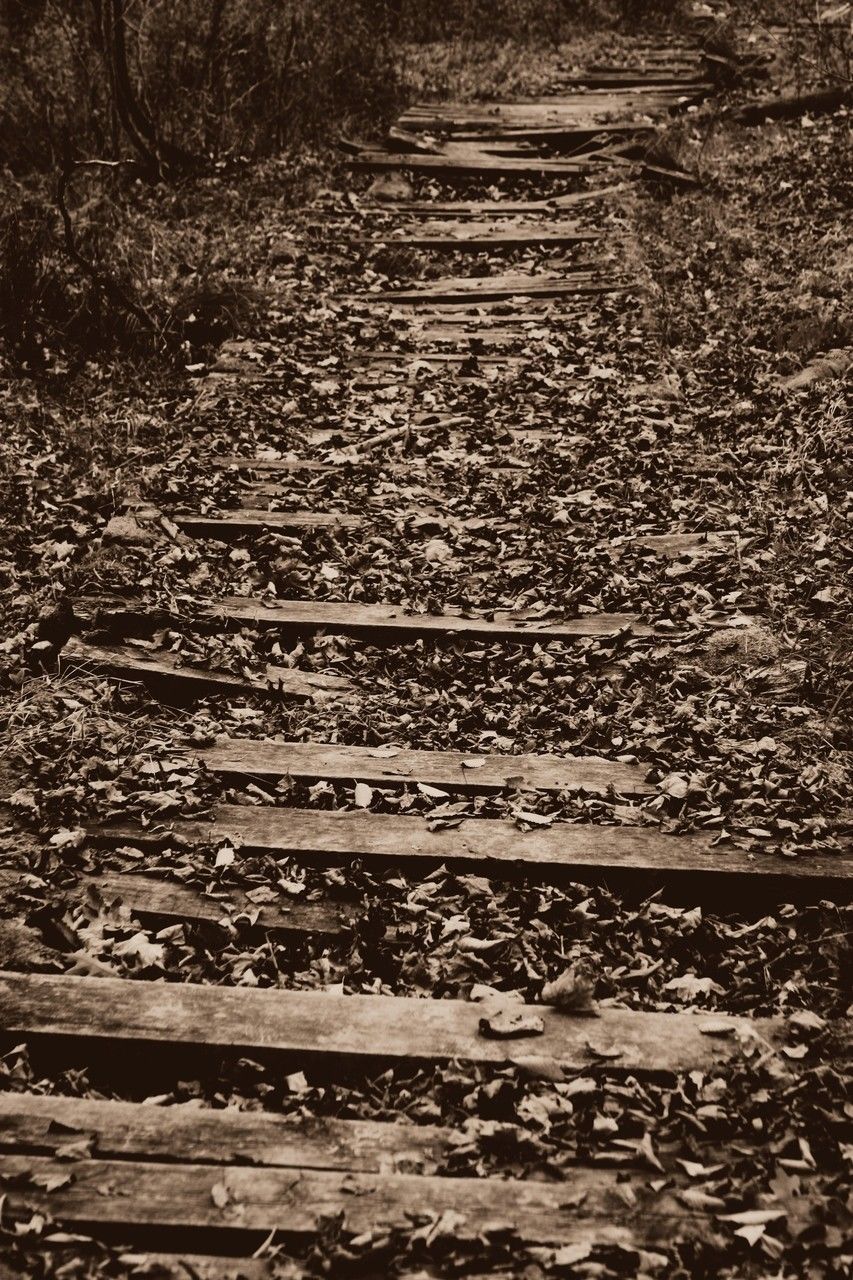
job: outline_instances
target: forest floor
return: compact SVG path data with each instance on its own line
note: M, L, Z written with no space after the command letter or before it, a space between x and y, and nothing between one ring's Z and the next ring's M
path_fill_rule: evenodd
M442 870L426 878L359 865L322 871L289 859L234 859L224 847L176 851L168 875L184 886L244 890L356 904L360 927L342 939L288 948L241 932L148 927L104 901L71 905L63 893L75 877L126 864L163 871L159 854L131 848L109 853L87 844L84 829L98 820L206 815L215 802L428 815L439 827L471 817L508 819L522 832L557 821L709 833L738 849L769 849L787 858L842 849L851 832L853 666L850 375L789 386L791 375L853 342L853 145L848 111L744 128L719 95L674 125L665 146L701 180L691 191L625 182L606 205L606 259L637 286L522 341L518 376L468 387L426 370L418 381L407 455L428 467L402 480L378 463L342 489L323 477L294 478L278 507L359 513L378 499L382 518L367 529L188 540L169 523L105 541L105 528L130 500L224 512L240 503L239 476L217 456L279 457L303 447L310 426L326 459L342 457L346 427L408 420L401 385L354 405L346 361L356 343L395 344L400 334L341 296L359 287L505 269L489 258L437 262L427 254L333 244L316 225L316 208L336 209L340 231L357 226L348 193L366 188L325 155L214 178L190 191L138 193L132 231L149 238L175 279L198 278L200 300L227 285L244 354L268 376L210 392L217 329L185 315L185 367L121 360L78 367L59 349L36 378L0 374L2 505L19 516L2 531L4 744L2 864L29 877L2 908L28 926L0 937L2 967L234 985L466 999L476 983L533 1000L570 965L582 973L598 1006L800 1017L804 1045L817 1037L823 1052L796 1075L747 1060L708 1080L602 1082L593 1107L574 1087L526 1072L439 1067L328 1086L247 1061L161 1087L176 1102L467 1126L452 1173L554 1168L590 1151L603 1162L638 1143L694 1159L695 1203L732 1210L769 1188L784 1199L813 1171L836 1217L796 1242L747 1219L700 1246L664 1246L631 1259L592 1249L559 1259L455 1238L452 1230L381 1242L387 1274L465 1274L841 1276L849 1269L851 1083L833 1027L851 1012L851 910L830 901L697 904L620 894L601 886L495 882ZM187 758L222 735L440 751L582 752L646 769L652 793L633 802L574 793L476 796L441 789L285 780L273 789L221 779ZM251 627L202 633L190 621L221 596L272 593L292 599L396 603L410 612L638 612L665 637L650 649L629 636L568 646L377 645L324 634L290 645ZM186 713L163 707L140 688L76 670L57 674L56 658L83 597L125 592L181 615L140 644L180 655L185 664L262 681L270 666L332 672L352 682L351 696L303 705L212 698ZM418 94L539 93L595 47L512 63L452 47L434 48L410 76ZM78 1096L120 1095L94 1071L65 1070L18 1046L0 1061L2 1087ZM291 1275L380 1265L378 1241L345 1247L332 1230ZM732 530L738 543L681 558L656 557L629 535ZM552 429L511 481L498 473L517 425ZM441 471L444 517L425 541L406 514ZM472 414L491 427L485 448L429 424L428 414ZM697 1132L740 1152L723 1170L688 1155ZM8 1248L11 1273L20 1275L32 1238ZM496 542L461 518L504 523ZM516 269L549 267L547 257L520 253ZM533 191L501 182L495 194ZM511 1121L513 1142L494 1138Z

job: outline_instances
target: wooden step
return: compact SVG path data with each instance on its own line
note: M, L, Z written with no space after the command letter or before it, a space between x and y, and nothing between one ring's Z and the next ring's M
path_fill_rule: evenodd
M509 788L557 793L563 791L616 792L626 795L654 794L655 787L645 782L642 767L585 756L479 754L475 752L441 751L437 752L348 746L310 742L284 742L234 738L197 751L196 758L213 772L250 778L275 779L285 776L343 781L360 780L380 787L420 782L435 787L477 792Z
M429 476L451 469L457 473L462 462L456 461L450 462L434 456L413 456L390 461L384 456L348 457L338 462L297 458L290 456L279 458L256 458L227 455L212 458L212 465L223 468L234 468L242 472L254 472L264 476L287 475L303 472L337 477L346 481L353 472L386 473L398 476L409 477L427 472ZM463 464L487 472L489 476L509 477L522 475L530 466L521 459L511 460L505 465L498 467L492 466L488 458L466 457ZM417 426L412 426L413 435L417 433Z
M445 181L475 177L495 179L503 177L550 178L564 177L596 172L602 168L600 162L593 160L576 160L490 156L484 152L466 157L375 150L362 152L346 161L348 167L369 172L377 172L401 170L428 175Z
M509 611L495 611L490 618L405 612L405 605L289 600L266 603L247 597L231 596L206 606L199 606L195 617L203 621L270 627L293 633L309 633L319 630L355 636L370 641L410 643L426 635L441 637L458 636L468 640L537 643L557 640L569 642L581 637L614 638L623 633L638 637L656 635L655 629L628 613L594 614L563 620L524 618ZM104 625L155 628L174 616L164 610L129 599L113 598L81 599L79 608L91 610Z
M524 1015L543 1019L544 1032L506 1041L483 1034L479 1023L489 1010L482 1004L460 1000L338 995L323 991L297 991L34 974L0 973L0 1026L7 1041L40 1036L57 1042L100 1043L114 1052L125 1046L138 1053L143 1044L201 1049L240 1056L271 1054L298 1061L300 1067L338 1073L352 1065L372 1070L376 1064L463 1061L500 1065L520 1056L551 1059L574 1071L602 1065L615 1072L631 1074L709 1070L738 1053L742 1043L768 1049L783 1043L784 1025L780 1019L753 1019L737 1016L647 1012L606 1007L596 1019L565 1016L547 1006L512 1005Z
M278 934L319 935L335 938L347 931L351 919L358 914L355 906L325 901L302 901L291 897L267 884L241 888L230 885L215 885L215 896L178 882L149 874L106 871L82 876L71 886L63 886L61 892L72 900L92 895L107 902L123 904L136 919L216 925L240 916L254 927ZM0 894L27 893L27 884L20 871L0 869ZM248 896L253 887L260 897L257 902Z
M274 511L239 508L201 514L174 510L166 512L149 505L129 507L129 513L139 522L158 522L165 515L187 536L228 541L246 534L267 530L280 533L296 533L321 530L336 531L361 528L365 522L362 516L350 513L299 511ZM104 536L109 540L110 528L108 524Z
M449 303L464 303L470 306L522 297L541 299L591 295L624 291L639 291L641 285L637 283L576 272L566 276L546 274L532 275L517 274L485 277L461 277L424 281L415 287L381 291L360 295L358 301L399 305Z
M0 1092L0 1152L27 1152L59 1158L74 1134L94 1136L93 1155L100 1159L140 1159L177 1161L212 1165L251 1164L256 1166L348 1171L379 1174L401 1170L434 1172L452 1152L452 1131L438 1126L327 1118L308 1119L265 1112L200 1107L193 1104L165 1106Z
M449 216L454 218L513 217L524 215L544 216L548 214L558 215L563 209L604 199L625 189L624 183L596 187L586 191L568 193L547 199L531 200L486 200L470 201L460 200L448 201L398 200L375 203L365 200L360 203L359 211L365 214L398 215L431 218L441 215ZM352 216L352 209L346 209L347 218Z
M487 253L526 249L532 247L554 248L592 242L601 238L601 233L579 230L575 228L564 230L553 230L547 227L522 229L484 234L466 233L460 225L456 234L424 234L405 229L384 237L377 235L371 237L359 236L348 238L346 242L361 247L384 246L390 248L398 247L432 252Z
M325 700L350 693L355 686L344 677L275 666L268 668L268 679L255 681L225 672L208 671L182 664L179 655L165 650L146 650L130 644L94 644L72 637L67 642L59 656L60 671L64 674L101 674L117 680L143 685L153 697L165 702L212 697L244 698L248 696L300 701Z
M794 859L769 851L756 851L716 844L713 833L665 834L653 827L556 822L549 826L534 825L524 832L507 819L468 818L459 825L430 829L429 819L418 816L223 804L214 810L211 822L178 821L143 828L137 823L114 822L89 830L93 839L108 843L160 848L176 838L195 844L226 841L249 852L293 856L323 865L361 857L384 865L407 866L413 875L422 867L472 868L479 874L511 875L532 874L548 879L602 882L687 884L697 900L735 883L758 890L780 880L791 893L831 891L844 896L853 874L853 849L848 845L838 852L799 853Z
M457 1236L481 1237L491 1232L513 1232L526 1243L562 1245L595 1243L629 1248L705 1235L713 1223L711 1216L686 1209L671 1190L653 1190L650 1178L597 1169L569 1170L555 1183L487 1178L445 1178L405 1174L356 1174L297 1167L284 1169L165 1162L96 1159L68 1162L29 1155L0 1156L0 1176L9 1184L4 1197L4 1217L28 1221L36 1209L69 1228L119 1228L123 1236L183 1229L200 1233L216 1247L217 1236L254 1245L274 1231L278 1239L319 1235L324 1222L341 1220L344 1239L380 1229L405 1229L452 1214Z

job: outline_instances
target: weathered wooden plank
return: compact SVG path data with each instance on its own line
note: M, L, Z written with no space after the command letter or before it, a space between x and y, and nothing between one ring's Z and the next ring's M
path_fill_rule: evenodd
M383 1174L399 1171L434 1173L452 1149L451 1131L435 1126L372 1121L284 1116L270 1112L204 1108L192 1104L165 1106L0 1092L0 1151L62 1156L62 1150L77 1134L93 1137L92 1156L102 1159L134 1158L225 1165L240 1163L268 1167L295 1167Z
M782 1020L651 1012L606 1008L596 1020L567 1017L546 1006L512 1006L542 1019L543 1033L512 1042L490 1038L479 1030L485 1006L467 1001L331 994L326 992L197 985L39 974L0 973L0 1026L6 1038L47 1037L56 1040L100 1042L109 1046L154 1044L232 1052L236 1054L275 1053L337 1072L350 1064L463 1060L484 1063L504 1063L519 1055L549 1058L576 1070L602 1064L619 1073L676 1072L710 1068L737 1053L741 1043L781 1044L785 1030Z
M398 200L377 202L363 201L359 210L366 214L403 214L431 219L441 215L455 218L514 217L521 215L545 216L549 214L559 214L561 210L577 205L594 202L625 189L625 184L619 183L590 189L585 191L568 193L546 199L532 200L423 201L415 200ZM351 216L352 211L347 209L347 215Z
M72 899L93 893L109 903L122 903L137 918L215 924L232 920L241 915L249 917L256 927L278 933L314 934L336 936L345 932L355 909L344 904L325 901L302 901L290 899L281 893L278 901L254 901L248 895L249 890L217 885L215 896L177 882L146 874L105 871L81 876L74 885L63 888L62 892ZM20 871L0 868L0 893L26 892L26 884ZM266 886L254 886L266 891L262 897L273 897L276 891Z
M386 472L397 475L409 476L423 472L440 473L450 468L458 472L460 461L451 462L433 456L426 457L415 455L403 460L390 460L385 457L348 457L338 462L284 457L279 459L220 456L212 460L214 465L246 472L256 472L262 475L289 474L300 471L338 476L345 480L353 471ZM478 467L492 475L517 475L528 466L520 460L507 460L506 465L495 467L487 460L466 456L464 465ZM415 435L418 429L416 424L411 429Z
M613 637L625 631L637 636L655 635L653 627L641 622L631 613L594 614L566 620L524 618L496 611L488 618L406 612L404 605L292 600L283 600L264 603L248 597L232 596L199 608L197 616L203 620L241 623L298 632L323 630L365 638L410 642L424 635L465 637L470 639L535 643L550 640L571 641L579 637ZM131 600L105 598L80 601L82 608L88 606L111 623L148 621L157 624L170 613Z
M250 851L296 856L323 863L356 857L394 864L419 864L473 867L503 874L512 867L548 877L600 880L651 877L671 882L686 878L698 896L719 888L719 881L783 879L792 892L799 891L811 881L843 891L853 875L853 851L849 846L832 853L801 853L795 858L716 845L712 834L667 835L654 828L554 822L549 828L535 827L523 834L507 820L472 818L453 828L431 830L426 818L365 812L309 810L221 805L214 812L212 822L177 821L159 828L120 823L93 830L92 836L112 843L167 844L172 833L187 841L229 840Z
M460 365L473 361L489 369L496 369L519 366L525 358L518 354L491 355L475 353L469 350L461 353L447 352L404 352L376 349L352 354L347 357L347 364L354 368L365 367L388 366L402 370L413 364L423 364L441 366L443 370L447 365Z
M544 143L553 148L578 145L598 138L619 137L640 135L647 137L660 131L661 126L647 121L611 122L600 121L588 124L559 124L529 125L497 124L491 127L483 124L481 128L457 128L452 131L453 140L477 142L499 142L503 140L525 141L535 143Z
M144 1253L123 1252L118 1255L119 1265L130 1268L132 1275L152 1277L156 1280L277 1280L281 1275L281 1258L278 1263L273 1258L240 1257L190 1253L167 1253L145 1249ZM77 1243L68 1261L76 1264L81 1255L85 1255L84 1245ZM58 1250L55 1246L51 1251L54 1258Z
M625 1174L598 1169L564 1171L562 1181L551 1183L493 1178L453 1178L404 1174L362 1174L327 1171L110 1160L77 1161L73 1165L46 1157L6 1155L0 1158L0 1175L11 1182L3 1203L8 1217L27 1216L36 1207L68 1227L109 1227L148 1231L179 1228L203 1230L214 1243L218 1233L256 1237L274 1232L290 1238L316 1235L323 1221L342 1217L345 1235L355 1236L382 1228L412 1228L412 1219L426 1223L450 1212L457 1216L456 1235L478 1237L496 1230L511 1230L530 1244L600 1243L628 1247L700 1236L712 1225L708 1217L685 1209L671 1190L654 1189L649 1178L635 1177L629 1184L634 1207L628 1209ZM28 1176L38 1184L21 1186Z
M416 782L468 791L492 791L509 787L558 793L566 789L639 795L654 793L656 787L645 782L643 768L588 756L478 754L474 752L443 751L437 752L344 746L311 742L283 742L234 738L197 751L196 756L210 771L265 779L285 776L342 780L358 779L378 786Z
M421 234L407 229L387 236L375 235L371 237L361 236L349 237L346 242L355 245L369 247L381 245L437 252L492 252L522 249L538 246L547 248L568 246L596 241L601 238L601 233L575 229L559 231L542 227L484 234L467 234L460 228L461 234Z
M684 74L674 75L669 70L655 71L643 69L633 70L615 70L590 71L563 78L561 82L562 86L592 89L617 89L626 88L641 90L647 87L652 90L668 91L676 95L693 98L698 93L704 94L712 91L712 87L703 78L703 73L697 69L693 75Z
M181 664L180 655L162 650L149 651L135 646L116 644L91 644L73 637L65 645L59 657L60 670L65 673L89 674L96 672L117 680L141 684L156 698L181 702L189 698L257 696L305 701L343 695L353 689L352 682L342 677L279 667L270 668L267 682L254 681L224 672L209 671Z
M152 506L134 506L130 512L138 522L156 522L165 515L183 532L192 537L215 539L225 541L263 529L283 533L297 533L309 530L335 530L360 528L363 524L363 518L357 514L305 511L276 511L241 509L228 509L215 513L195 513L171 510L164 512Z
M629 290L640 291L642 287L639 283L593 276L577 272L566 276L554 276L546 274L460 278L450 278L424 282L416 287L381 291L376 293L359 295L358 301L402 305L420 304L427 306L439 303L462 303L478 305L484 302L496 302L519 297L551 298L611 293Z
M498 178L503 176L526 177L565 177L598 171L601 165L591 160L570 160L530 157L497 157L486 154L463 156L431 155L417 152L409 153L376 151L363 151L346 161L349 168L374 172L401 170L428 174L448 181L457 178L479 177Z

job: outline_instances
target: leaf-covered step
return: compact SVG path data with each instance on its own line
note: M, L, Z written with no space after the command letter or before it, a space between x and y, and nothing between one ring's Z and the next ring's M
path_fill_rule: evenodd
M196 757L214 772L253 778L276 779L284 776L346 780L355 779L378 786L418 782L435 787L481 792L510 788L558 793L565 790L639 795L654 793L654 786L644 781L644 770L636 765L609 761L598 757L545 754L502 755L452 751L419 751L388 747L374 748L310 742L283 742L235 738L198 751Z
M362 858L414 870L441 866L504 876L533 873L546 879L675 883L686 885L697 900L731 885L751 882L755 892L781 886L791 893L827 891L842 896L853 881L853 851L848 844L837 852L800 853L795 858L716 843L714 836L702 833L666 834L655 828L552 821L522 809L518 818L522 829L505 819L455 818L444 825L419 816L345 811L307 810L265 806L221 805L210 822L180 820L158 827L116 822L93 830L92 836L110 843L163 846L175 838L198 843L227 841L248 852L295 856L323 864Z

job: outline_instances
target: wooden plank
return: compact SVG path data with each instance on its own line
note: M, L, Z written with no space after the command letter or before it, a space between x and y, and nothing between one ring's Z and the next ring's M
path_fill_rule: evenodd
M275 1233L286 1238L314 1236L324 1221L342 1219L345 1237L390 1228L412 1229L413 1220L426 1223L453 1213L457 1236L480 1237L491 1232L512 1230L527 1243L562 1245L591 1242L630 1247L703 1235L713 1224L709 1217L685 1209L671 1190L653 1189L651 1178L598 1169L564 1170L561 1181L553 1183L497 1178L457 1178L396 1174L359 1174L328 1171L137 1161L86 1160L71 1164L41 1156L0 1156L0 1175L11 1183L4 1198L4 1215L28 1219L35 1207L66 1226L131 1229L134 1233L180 1228L201 1231L214 1244L219 1233L238 1239Z
M564 620L519 618L511 613L495 611L491 618L407 613L404 605L292 600L283 600L264 603L248 597L230 596L198 609L197 617L205 621L230 622L276 628L291 632L309 632L320 630L356 636L369 640L411 642L425 635L442 636L461 636L467 639L539 643L550 640L571 641L580 637L612 638L625 631L639 637L655 635L654 628L627 613L595 614ZM87 606L111 624L146 622L155 626L172 613L130 599L91 599L80 601L81 609Z
M224 672L209 671L181 664L180 655L162 650L149 651L135 646L116 644L92 644L73 637L68 640L59 657L60 671L64 674L101 674L116 680L141 684L156 698L167 702L215 696L243 698L249 696L306 701L340 696L353 690L352 682L342 677L279 667L271 668L268 682L254 681Z
M317 934L330 937L342 935L348 928L356 907L325 901L302 901L289 898L282 891L278 901L253 901L248 895L249 890L230 885L216 885L216 896L210 895L197 888L147 874L106 871L80 876L75 884L61 889L71 900L93 893L109 903L122 903L136 918L210 924L219 924L241 915L249 917L257 928L278 933ZM27 884L20 871L0 869L0 894L27 893ZM254 886L265 891L263 897L276 895L271 885Z
M416 782L474 792L500 790L508 787L557 793L564 791L616 792L633 795L653 794L657 788L645 782L643 768L588 756L478 754L453 751L430 752L393 748L390 753L377 749L310 742L278 742L254 739L231 739L198 751L195 757L213 772L274 780L283 776L345 780L358 779L378 786Z
M465 302L469 305L521 297L552 298L566 296L579 296L626 291L640 291L643 287L637 282L628 282L612 279L595 278L591 275L551 276L544 274L537 276L507 276L455 278L425 282L413 288L380 291L374 294L360 294L357 300L398 305L449 303Z
M434 177L447 180L472 177L564 177L597 171L601 166L593 161L540 158L502 157L489 156L485 153L463 157L429 155L415 152L411 153L377 151L363 151L345 162L349 168L371 172L402 170L418 173L427 173Z
M269 1112L206 1108L191 1104L166 1106L0 1092L0 1151L58 1156L75 1135L93 1136L92 1156L102 1159L136 1158L222 1165L241 1163L267 1167L293 1167L385 1174L400 1170L434 1172L452 1151L451 1131L435 1126L361 1120L284 1116Z
M452 134L453 140L495 142L510 140L544 143L552 147L571 146L582 144L598 138L619 137L639 135L646 137L659 133L661 126L647 121L633 121L611 122L600 121L592 123L568 125L564 124L524 125L496 125L489 127L485 124L479 129L455 129Z
M601 238L601 233L577 230L554 231L544 228L517 229L510 232L494 232L480 235L472 234L421 234L408 230L386 236L376 235L371 237L359 236L347 238L347 243L364 247L383 245L389 247L401 247L425 251L470 253L507 251L539 246L547 248L568 246L596 241Z
M497 369L518 366L524 362L524 356L517 354L490 355L467 351L459 353L430 351L426 352L405 352L377 349L352 354L347 357L347 364L353 368L381 366L390 366L404 371L413 364L432 364L444 368L449 365L460 365L475 361L487 369Z
M632 70L589 71L561 79L562 86L592 89L613 89L628 88L641 90L647 87L654 90L667 91L686 97L694 97L698 92L709 93L712 87L703 78L703 73L697 69L695 74L674 76L670 71Z
M218 456L212 459L212 465L265 475L287 474L303 472L348 478L354 470L408 476L422 472L440 473L448 469L459 470L460 461L448 461L433 455L427 457L415 455L404 459L390 460L385 457L349 457L337 462L285 457L279 459L230 456ZM527 469L527 464L519 460L509 460L506 466L495 467L487 460L466 456L464 465L476 467L493 475L517 475ZM417 434L417 425L412 425L412 433Z
M144 1253L123 1252L118 1254L118 1264L131 1269L131 1276L148 1277L152 1280L277 1280L281 1275L281 1258L278 1264L270 1258L222 1256L190 1253L167 1253L145 1249ZM77 1243L68 1260L75 1264L86 1248ZM57 1251L55 1247L51 1251L54 1257Z
M157 522L165 516L183 532L192 537L229 541L237 537L267 529L272 532L293 533L315 530L335 530L361 528L364 522L360 515L348 513L330 513L307 511L276 511L241 509L227 509L217 513L194 513L170 510L166 512L151 506L134 506L128 510L138 522Z
M211 822L179 821L143 829L135 823L114 823L91 830L92 837L109 843L163 846L176 836L189 842L230 841L251 852L294 856L323 864L358 857L396 865L417 864L473 867L483 873L504 874L512 867L549 878L602 881L651 878L668 882L686 880L698 896L728 881L763 882L782 879L791 893L808 887L810 881L841 894L853 876L853 850L849 845L837 852L800 853L793 859L778 854L716 845L712 834L666 835L655 828L560 822L523 832L506 819L471 818L456 827L431 830L427 818L365 812L306 810L260 806L222 805L214 810Z
M538 200L515 200L439 201L405 200L376 202L365 201L360 204L360 211L365 214L404 215L432 218L443 214L454 218L513 217L520 215L545 216L579 204L591 203L625 189L625 184L620 183ZM352 216L352 210L347 208L346 213L348 217Z
M519 1056L547 1057L578 1071L604 1062L610 1071L633 1073L709 1070L738 1052L740 1043L782 1044L785 1030L781 1019L752 1019L733 1015L643 1012L605 1007L595 1020L567 1017L546 1006L512 1006L543 1019L543 1033L510 1041L489 1038L479 1032L485 1006L473 1002L378 996L335 995L327 992L198 985L40 974L0 973L0 1025L6 1038L45 1037L58 1041L99 1042L115 1050L120 1046L165 1045L247 1055L269 1053L297 1059L306 1069L315 1064L338 1072L349 1064L372 1068L375 1062L442 1062L457 1059L478 1063L504 1063Z

